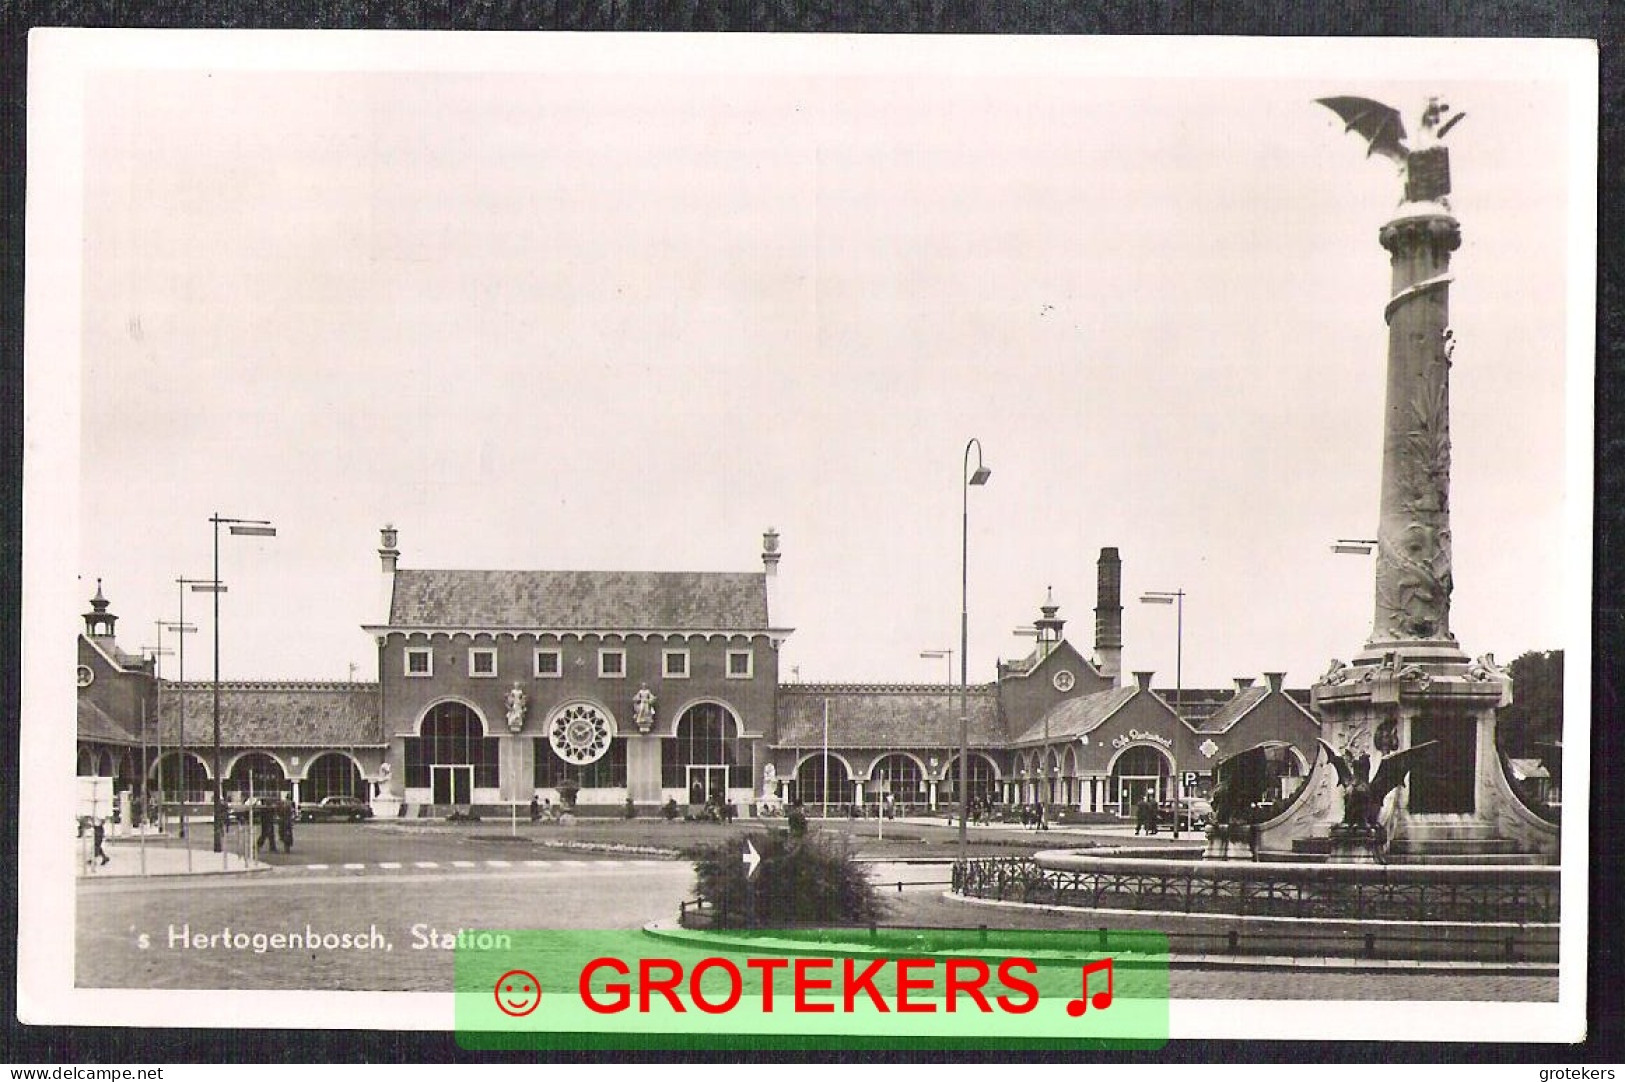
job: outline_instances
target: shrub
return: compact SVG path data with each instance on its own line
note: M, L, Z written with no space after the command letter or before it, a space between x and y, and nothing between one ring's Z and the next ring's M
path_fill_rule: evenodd
M678 804L674 797L668 800L662 809L662 814L667 821L675 821L680 813Z
M713 927L724 928L810 925L865 925L884 917L884 907L863 865L854 860L851 846L844 838L833 842L779 830L769 834L751 834L748 838L763 858L754 877L748 879L742 838L700 847L695 854L698 895L712 907Z
M789 813L787 819L788 829L792 835L801 836L805 835L807 830L807 819L805 813L799 808L793 808Z

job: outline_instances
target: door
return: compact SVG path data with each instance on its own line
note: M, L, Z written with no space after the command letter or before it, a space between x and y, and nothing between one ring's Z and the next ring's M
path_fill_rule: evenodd
M436 765L431 766L433 803L437 805L466 805L471 803L473 765Z
M728 770L726 766L715 765L705 766L688 766L688 783L691 804L726 804L727 776Z

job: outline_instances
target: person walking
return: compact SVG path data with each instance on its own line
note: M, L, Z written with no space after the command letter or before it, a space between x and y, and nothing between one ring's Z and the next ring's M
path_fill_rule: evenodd
M276 827L275 817L271 808L261 805L257 810L260 816L259 823L259 829L255 844L256 852L268 844L271 852L275 854L278 850L275 831ZM254 814L252 809L249 814Z
M104 849L105 833L105 819L96 819L93 826L93 849L92 860L99 859L100 865L105 865L111 861Z
M291 853L293 846L294 820L293 806L290 802L283 801L277 805L277 828L285 851Z
M539 820L541 813L540 803L533 793L529 806L529 818L531 823L534 824Z

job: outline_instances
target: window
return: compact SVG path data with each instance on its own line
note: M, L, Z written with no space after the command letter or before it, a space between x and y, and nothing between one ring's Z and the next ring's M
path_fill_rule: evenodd
M604 756L591 763L581 766L568 763L555 752L547 739L538 738L533 741L534 749L533 784L538 788L555 788L567 778L575 780L584 788L623 788L627 785L626 741L622 738L614 738Z
M685 649L663 651L663 676L667 678L686 678L690 675L689 664L689 651Z
M425 677L432 676L432 662L433 656L431 648L424 647L420 648L406 648L405 653L405 676Z
M666 787L689 786L688 768L696 765L740 767L749 764L749 753L737 736L737 725L731 713L721 706L713 703L699 703L689 708L678 721L674 739L661 740L662 762L662 784Z
M753 674L753 651L747 650L728 650L727 655L726 676L731 679L750 679Z
M469 675L473 677L495 677L497 673L497 651L492 648L475 648L469 650Z
M626 674L626 658L624 649L599 649L599 676L605 678L623 678Z
M433 779L433 767L440 765L473 765L473 786L492 789L499 785L500 738L485 736L482 720L471 710L460 703L442 702L431 708L421 724L421 736L404 738L406 786L429 789Z
M539 678L557 678L562 676L562 650L555 648L538 648L535 652L535 676Z

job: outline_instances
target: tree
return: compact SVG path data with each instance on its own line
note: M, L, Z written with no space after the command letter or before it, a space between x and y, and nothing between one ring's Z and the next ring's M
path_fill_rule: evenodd
M1563 713L1563 650L1526 652L1511 662L1507 669L1513 681L1514 703L1499 710L1496 717L1499 748L1509 757L1551 759L1557 754L1551 743L1561 740Z

